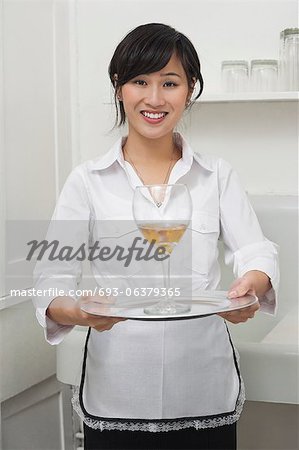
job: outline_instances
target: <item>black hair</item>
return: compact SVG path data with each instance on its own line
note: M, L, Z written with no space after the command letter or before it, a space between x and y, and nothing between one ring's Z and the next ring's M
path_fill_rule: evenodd
M181 62L186 74L189 86L191 91L198 80L200 84L200 89L193 101L197 99L202 94L204 84L201 72L200 62L196 51L192 43L187 37L170 26L159 23L150 23L141 25L129 32L117 46L109 65L109 76L114 89L114 99L116 107L116 125L119 122L118 126L124 125L126 118L125 111L122 101L117 102L117 95L120 87L135 77L141 74L147 74L159 71L166 66L174 52Z

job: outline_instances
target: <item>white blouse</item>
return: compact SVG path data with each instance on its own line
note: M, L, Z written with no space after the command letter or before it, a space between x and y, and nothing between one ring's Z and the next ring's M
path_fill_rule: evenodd
M244 400L244 389L238 366L238 354L232 343L225 321L217 315L187 320L157 321L137 321L129 320L116 324L110 331L98 332L93 329L89 331L86 344L81 385L75 394L73 404L85 423L94 428L106 429L164 431L181 429L186 427L205 428L233 423L239 418ZM191 273L192 292L218 289L220 281L217 243L220 238L224 243L226 263L232 263L235 277L239 277L251 270L260 270L270 277L273 288L260 299L261 310L273 314L276 308L276 294L279 279L277 246L264 237L254 212L236 174L227 162L219 158L194 153L182 136L176 133L175 137L182 150L182 158L177 161L170 174L169 184L182 183L188 185L193 204L192 231L192 258L180 255L177 265L174 258L174 272ZM133 227L132 200L135 187L142 184L132 166L124 160L122 152L123 138L118 141L108 153L94 161L88 161L75 168L67 180L59 198L53 217L53 222L67 223L67 240L78 247L83 242L93 243L98 237L101 242L123 235L123 229ZM60 290L59 295L74 295L82 279L82 263L74 258L68 262L56 261L51 264L45 260L38 263L35 270L36 289L44 289L45 295L34 299L38 321L44 328L47 341L51 344L59 344L72 327L60 325L50 320L45 314L48 305L56 296L52 292ZM97 285L105 288L161 285L161 279L154 274L144 275L145 265L131 263L128 270L116 262L93 260L90 265ZM183 276L182 287L188 278Z

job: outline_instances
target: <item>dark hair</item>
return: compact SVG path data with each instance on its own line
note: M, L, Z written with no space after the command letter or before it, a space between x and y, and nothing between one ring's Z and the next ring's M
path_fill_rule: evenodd
M187 37L170 26L159 23L150 23L139 26L128 33L116 48L109 65L109 74L111 82L114 88L114 99L116 107L116 125L120 115L119 126L125 123L126 117L124 107L121 101L117 102L117 95L119 88L130 80L139 75L152 73L160 70L165 67L174 53L178 56L185 71L190 88L191 90L198 80L200 84L199 91L194 99L195 100L200 96L203 90L203 80L200 68L200 62L196 51L192 43Z

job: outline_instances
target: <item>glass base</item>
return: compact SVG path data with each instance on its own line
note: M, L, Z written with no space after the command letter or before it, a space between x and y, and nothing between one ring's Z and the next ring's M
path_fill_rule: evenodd
M165 302L161 302L151 306L147 307L144 309L144 313L150 315L162 315L160 316L168 315L183 314L188 313L191 309L192 308L188 305L177 304L177 303L167 301Z

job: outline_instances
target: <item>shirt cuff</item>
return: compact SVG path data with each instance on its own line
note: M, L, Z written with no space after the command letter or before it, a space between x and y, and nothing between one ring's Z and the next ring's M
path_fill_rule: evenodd
M272 315L276 315L277 311L279 280L279 273L278 258L277 245L267 240L264 241L245 246L238 250L234 255L234 272L237 277L241 277L246 273L253 270L261 271L269 277L272 287L263 295L258 297L260 305L260 311Z
M36 308L36 316L39 323L43 328L46 341L52 345L57 345L62 342L64 338L74 327L74 325L62 325L57 323L48 317L46 313L47 308Z
M272 315L276 315L277 311L277 295L273 287L262 296L258 297L258 298L260 305L260 311L264 313Z

